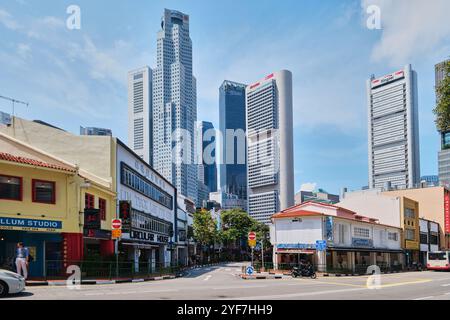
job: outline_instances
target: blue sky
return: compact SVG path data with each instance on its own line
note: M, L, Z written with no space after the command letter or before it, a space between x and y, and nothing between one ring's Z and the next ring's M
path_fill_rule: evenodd
M418 73L421 167L422 174L437 174L437 155L439 139L435 129L432 111L435 102L434 89L434 64L450 56L450 25L448 21L449 1L394 0L314 1L283 0L173 1L142 0L122 1L0 0L0 94L31 102L29 108L17 106L16 114L27 119L40 119L75 133L79 132L79 126L97 126L111 128L116 136L127 142L127 71L145 65L156 66L156 36L164 7L179 10L190 15L194 55L194 73L197 78L198 118L218 124L218 89L224 78L249 84L276 70L289 68L294 74L295 185L298 191L302 184L310 183L335 193L343 186L356 190L367 184L367 121L365 81L372 74L379 76L396 70L410 62ZM369 30L366 26L366 7L373 3L381 8L382 30ZM67 30L66 25L66 9L71 3L81 7L81 30ZM0 100L0 111L11 112L10 103Z

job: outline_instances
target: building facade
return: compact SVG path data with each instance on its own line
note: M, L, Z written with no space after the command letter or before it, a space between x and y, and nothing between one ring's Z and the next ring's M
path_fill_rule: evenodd
M128 146L145 161L151 165L153 160L153 120L152 97L152 71L148 66L128 72Z
M247 200L247 189L246 140L245 136L246 132L246 100L245 95L246 85L239 83L226 80L221 85L219 91L219 113L220 131L222 139L221 149L220 180L220 189L225 192L237 195L240 199Z
M369 188L376 188L383 187L388 183L397 188L411 188L417 186L420 181L419 131L418 112L417 81L417 74L412 69L410 64L403 69L379 78L373 77L367 81L368 126Z
M199 132L202 138L200 144L202 152L202 165L201 170L204 171L200 173L199 178L201 177L202 182L208 187L208 192L217 192L217 176L216 153L216 149L215 130L213 125L211 122L203 121L200 124Z
M247 153L248 211L251 216L257 220L268 224L272 215L279 211L294 205L293 138L293 112L292 75L290 71L283 70L271 74L246 88L246 113L247 135Z
M198 173L196 161L195 132L195 123L197 119L196 88L196 80L193 75L192 50L192 43L189 33L189 16L181 12L165 9L157 39L157 65L153 72L153 167L176 187L179 193L197 202L197 179Z
M131 206L130 216L126 217L120 212L123 223L123 235L119 244L119 255L125 260L134 262L134 270L138 271L143 268L153 270L163 267L170 266L175 258L173 251L177 249L173 246L176 241L177 219L177 210L176 201L177 193L175 187L117 138L116 162L117 192L118 201L128 201Z
M330 194L325 191L321 189L320 189L316 191L299 191L299 192L295 194L295 204L302 204L302 203L311 201L320 202L331 204L335 204L339 202L339 195L336 195Z
M438 154L438 164L439 180L441 185L448 187L450 187L450 130L440 132L441 142L441 149ZM446 67L450 60L448 60L440 63L435 66L435 80L436 88L438 88L446 76L448 76L446 71ZM436 91L436 101L439 102L439 97Z
M274 215L270 226L271 242L274 246L273 261L275 269L290 269L293 265L297 265L302 260L310 261L320 271L332 272L337 271L348 273L366 273L367 268L372 265L376 265L382 268L401 269L403 262L403 257L400 242L401 229L392 226L381 224L375 219L368 218L360 215L355 212L339 207L322 203L309 202L289 208ZM319 247L318 243L322 243Z
M440 228L438 223L425 219L419 219L420 227L420 263L425 267L427 263L427 252L434 252L439 251L440 245L439 241L440 237L439 230Z
M112 131L109 129L94 127L80 127L80 135L97 136L112 136Z
M0 264L2 268L14 270L14 259L16 242L23 242L30 250L33 260L30 264L30 277L39 278L65 275L67 266L80 263L83 259L98 259L102 257L108 258L114 254L114 247L111 238L111 220L115 215L115 195L108 184L88 172L80 170L77 166L2 133L0 133L0 209Z
M210 193L209 196L209 200L220 205L220 208L223 210L240 209L244 211L246 210L247 206L247 201L244 199L240 199L237 195L223 192L220 189L219 191Z

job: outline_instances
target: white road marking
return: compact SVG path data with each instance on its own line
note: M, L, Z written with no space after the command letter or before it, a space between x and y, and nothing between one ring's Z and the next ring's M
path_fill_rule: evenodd
M204 281L208 281L212 276L213 275L208 275L205 277L206 278L202 280Z
M446 287L450 286L450 284L444 284L440 286L445 287Z
M301 297L318 295L329 294L342 293L346 292L361 291L370 290L366 288L354 288L356 289L352 289L330 290L325 291L309 292L304 293L282 294L277 295L257 296L244 297L232 298L228 298L226 299L233 300L262 300L279 299L290 298Z
M425 300L434 298L434 296L428 296L426 297L418 298L412 300Z
M167 289L165 290L154 290L140 291L140 293L155 293L172 292L176 292L180 291L177 289Z
M236 289L249 289L258 288L262 288L269 287L266 285L257 285L253 286L228 286L218 287L214 287L213 290L219 290Z

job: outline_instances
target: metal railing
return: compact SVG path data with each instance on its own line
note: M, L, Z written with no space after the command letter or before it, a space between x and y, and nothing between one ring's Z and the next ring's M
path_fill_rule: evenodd
M99 280L128 279L149 278L168 275L175 275L179 273L181 268L178 266L167 266L163 264L154 262L153 263L139 262L137 265L133 262L123 262L99 261L55 261L45 261L45 280L50 280L67 279L71 273L67 273L68 267L72 265L80 268L81 276L81 280Z

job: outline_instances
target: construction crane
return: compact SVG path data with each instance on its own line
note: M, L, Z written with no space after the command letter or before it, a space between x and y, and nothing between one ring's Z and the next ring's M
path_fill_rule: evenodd
M22 104L27 106L28 108L29 104L29 103L18 100L11 98L0 95L0 99L3 99L11 102L12 104L12 122L13 128L14 130L15 116L15 104Z

